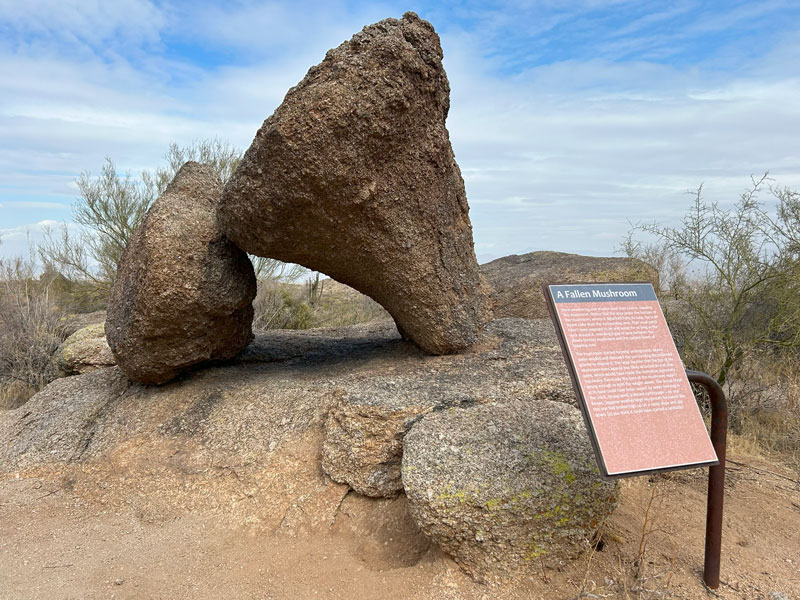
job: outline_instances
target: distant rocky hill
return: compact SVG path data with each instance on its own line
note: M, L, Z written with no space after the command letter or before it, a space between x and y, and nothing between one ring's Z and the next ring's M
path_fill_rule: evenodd
M649 282L658 290L658 273L649 265L637 259L621 257L594 257L551 251L540 251L519 255L513 255L502 257L480 266L481 273L485 276L490 286L495 317L549 318L541 285L547 283L610 282Z

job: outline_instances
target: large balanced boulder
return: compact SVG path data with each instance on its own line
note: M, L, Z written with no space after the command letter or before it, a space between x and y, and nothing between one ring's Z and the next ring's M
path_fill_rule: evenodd
M53 357L53 362L60 375L69 376L115 365L115 360L107 342L103 322L81 328L67 338L56 351Z
M489 318L487 293L476 263L464 184L450 144L445 122L449 108L449 84L444 70L439 39L431 24L408 12L401 20L387 19L368 27L328 53L322 63L311 68L303 80L289 91L280 107L265 121L223 193L219 219L225 233L246 252L300 264L323 273L372 297L390 312L403 336L431 354L447 354L464 350L476 341L481 327Z
M585 549L602 522L614 510L618 497L618 486L601 479L579 410L567 404L543 400L518 400L431 413L415 424L405 438L402 466L402 476L411 514L423 533L453 557L460 566L478 580L495 580L531 567L539 569L543 563L552 565L575 556Z
M481 265L480 270L490 285L495 317L540 318L550 318L541 286L545 283L618 282L650 282L658 290L658 274L652 267L637 259L620 257L594 257L550 251L541 251L518 255L509 255Z
M143 383L162 384L190 366L210 360L230 359L242 350L252 338L251 326L253 314L252 301L256 292L256 282L252 265L246 254L225 237L218 226L217 212L221 183L210 167L189 161L181 168L165 191L151 207L124 254L110 296L105 329L109 344L120 368L132 380Z

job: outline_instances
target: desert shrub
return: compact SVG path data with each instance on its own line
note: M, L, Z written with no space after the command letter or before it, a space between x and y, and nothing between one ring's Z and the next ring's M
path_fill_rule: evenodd
M330 279L322 279L316 274L305 282L299 283L278 279L259 280L258 292L254 304L254 330L284 329L305 329L321 327L340 327L390 318L384 309L372 299Z
M107 157L98 177L85 170L76 181L80 194L73 205L73 221L83 227L77 234L65 224L54 230L47 231L39 250L42 259L47 267L74 281L81 280L91 282L93 286L107 292L114 280L119 262L130 238L140 225L149 207L165 189L182 165L190 160L210 165L223 183L230 177L241 159L242 151L218 140L198 140L184 148L172 143L164 157L166 164L153 170L145 170L136 178L129 173L119 174L113 161Z
M324 280L324 287L319 286L315 289L312 281L307 282L306 295L312 297L317 293L322 294L314 305L317 317L318 326L331 327L339 327L371 322L381 320L392 319L382 306L369 297L333 280ZM323 280L318 283L323 285Z
M747 355L730 378L725 388L732 430L752 448L771 453L775 451L788 459L800 471L800 369L797 364L796 356L771 352L755 352Z
M662 292L665 313L687 367L708 372L723 384L749 353L756 350L792 351L800 345L800 302L797 298L799 236L796 242L791 236L800 229L800 209L796 205L796 194L769 188L779 204L774 218L758 199L768 180L765 174L744 191L732 209L724 209L716 203L707 203L702 196L702 186L694 194L694 201L679 227L667 227L656 224L638 224L631 230L623 248L629 256L640 258L663 270L668 266L667 284ZM633 238L639 231L655 238L653 244L643 244ZM668 257L658 263L654 257Z
M77 232L64 224L57 228L46 231L38 250L46 270L61 274L70 285L65 293L69 296L73 312L88 312L103 308L123 253L132 235L138 228L152 203L163 193L182 165L191 160L210 165L223 184L231 177L242 157L242 151L224 142L215 140L197 140L185 148L172 143L164 156L165 164L153 170L145 170L137 178L128 173L120 174L109 157L96 178L88 171L83 172L76 181L80 194L73 206L73 220L83 228ZM303 268L269 258L250 256L259 281L292 281L307 271ZM271 292L267 288L260 301L263 311L260 315L264 325L293 319L285 314L290 310L275 311L275 298L269 298Z
M52 356L63 338L61 319L65 311L54 301L53 288L57 279L53 273L46 272L38 277L35 260L18 258L14 259L0 259L0 408L12 408L20 405L57 376L51 361Z
M622 246L626 254L646 261L658 270L662 283L660 301L677 347L686 366L712 374L724 387L728 403L730 428L735 432L753 439L761 449L778 451L796 456L800 448L800 369L796 366L800 344L800 299L797 292L800 281L800 196L790 189L771 187L766 175L752 181L731 210L704 201L701 188L694 192L692 205L679 227L665 227L654 223L635 225ZM634 237L638 234L649 234L651 241L646 243ZM759 196L766 191L772 207L760 201Z
M313 310L304 300L294 285L274 279L263 279L259 281L257 295L254 301L254 315L253 330L290 329L307 329L316 326Z

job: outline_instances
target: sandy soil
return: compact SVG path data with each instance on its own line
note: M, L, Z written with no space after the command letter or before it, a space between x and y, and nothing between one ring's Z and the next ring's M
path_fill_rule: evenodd
M764 459L732 454L727 481L721 588L711 593L701 584L706 480L703 471L686 471L658 477L624 480L620 507L602 531L601 543L575 563L559 569L535 569L528 575L495 587L476 584L461 572L454 562L427 544L408 521L404 498L381 502L361 498L332 483L306 505L302 495L283 509L279 521L247 517L228 506L202 503L171 510L148 510L145 496L117 483L131 480L132 474L107 471L17 473L0 481L0 599L181 599L185 598L296 599L462 599L466 600L604 598L738 598L776 600L800 597L800 485L794 472ZM259 502L257 493L241 501Z

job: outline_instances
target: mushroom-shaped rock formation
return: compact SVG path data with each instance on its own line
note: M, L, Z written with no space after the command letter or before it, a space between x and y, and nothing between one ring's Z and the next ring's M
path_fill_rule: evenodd
M332 51L288 92L280 107L265 121L223 193L220 209L221 228L237 245L250 253L300 264L324 273L374 298L392 315L402 335L432 354L448 354L464 350L476 341L480 327L490 319L487 290L476 263L464 184L450 144L445 122L449 108L449 84L443 68L440 41L431 24L408 12L401 20L387 19L367 27Z
M252 266L246 254L224 236L217 223L217 208L222 185L210 167L189 161L181 168L167 188L150 209L123 256L110 297L105 329L109 345L120 368L130 379L143 383L163 384L186 368L205 361L229 359L241 351L252 338L251 326L253 314L252 301L256 292L256 281Z

